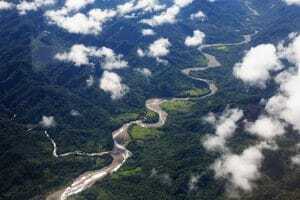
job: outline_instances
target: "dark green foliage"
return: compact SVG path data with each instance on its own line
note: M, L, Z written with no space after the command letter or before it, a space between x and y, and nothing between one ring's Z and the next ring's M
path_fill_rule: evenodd
M189 48L184 45L184 40L187 35L191 35L193 30L198 29L206 33L206 43L231 42L243 41L242 35L259 31L250 44L231 47L227 50L207 49L205 51L217 57L224 67L196 73L192 75L216 81L220 91L214 96L200 101L194 101L187 112L173 110L170 114L166 126L156 131L158 136L134 140L128 146L133 155L121 170L73 199L144 200L162 199L168 200L197 199L227 199L224 181L214 179L210 166L219 155L209 153L202 148L201 141L205 135L213 132L212 127L203 123L202 118L209 112L222 112L227 105L245 110L247 119L255 120L261 111L260 99L272 96L277 91L273 83L269 83L268 89L262 90L247 87L233 77L231 68L251 46L262 43L277 42L287 36L290 32L299 31L299 7L287 7L279 0L232 0L228 1L220 0L214 3L196 0L192 6L183 9L176 24L166 25L155 29L158 36L168 38L172 44L171 52L166 58L168 65L159 64L152 58L137 58L136 51L138 47L145 48L157 38L153 37L141 37L140 30L146 27L135 19L116 19L111 23L107 23L100 37L70 34L55 26L47 24L41 10L21 17L14 11L0 13L0 144L1 151L0 174L1 199L41 199L48 193L65 186L84 171L98 169L108 164L111 160L109 156L98 159L80 157L56 158L52 156L52 146L39 127L28 133L28 127L35 127L44 115L54 115L58 126L48 131L57 143L59 153L77 150L88 152L98 152L112 149L111 132L126 122L140 118L148 122L155 122L158 116L146 111L144 104L148 98L180 96L192 88L207 89L207 85L191 79L183 75L180 70L187 67L205 67L205 61L202 53L195 48ZM282 150L275 152L267 152L263 168L263 177L259 180L253 194L242 194L242 199L261 200L259 199L294 200L300 199L299 169L294 169L286 159L295 154L295 150L291 148L299 138L291 135L279 141ZM69 63L58 62L52 58L58 52L67 51L74 43L97 47L106 46L123 55L130 65L127 69L118 70L125 84L129 86L130 92L120 100L112 101L108 94L99 89L97 82L103 73L98 60L94 69L88 66L76 67ZM244 133L236 136L229 142L234 152L240 152L257 139ZM190 21L189 15L203 9L208 17L207 21ZM144 77L134 69L147 66L153 73L152 77ZM199 176L199 180L194 191L188 190L191 176ZM94 75L97 83L91 88L87 87L85 82L90 74ZM246 1L261 14L254 17L246 6ZM105 1L105 7L112 7L126 0ZM79 116L71 116L70 111L74 109L80 112ZM103 1L96 1L97 6L103 6ZM168 5L173 1L165 0Z

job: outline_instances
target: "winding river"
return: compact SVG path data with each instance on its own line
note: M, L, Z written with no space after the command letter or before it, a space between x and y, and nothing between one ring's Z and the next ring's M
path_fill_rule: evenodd
M221 65L215 57L209 54L204 53L204 55L208 61L207 67L201 68L187 68L180 71L185 75L192 79L206 83L209 87L210 92L206 95L200 97L194 98L156 98L150 99L146 101L145 105L147 109L156 113L159 115L159 120L155 123L145 123L141 120L133 121L125 124L120 128L116 130L112 133L114 144L113 150L111 152L95 153L86 153L78 151L57 155L57 147L55 142L49 135L45 130L45 135L49 138L53 146L53 157L63 157L71 155L88 156L102 156L106 154L110 154L113 159L111 164L101 169L94 171L88 171L81 175L72 182L72 184L65 188L49 195L45 200L65 200L69 197L82 192L92 186L97 182L119 170L131 155L131 153L126 147L130 139L128 132L130 126L135 124L146 128L159 128L165 125L168 117L168 113L161 109L161 104L167 101L179 101L197 100L204 99L213 95L219 90L216 85L213 81L201 78L195 77L192 74L192 72L200 71L204 71L211 68L220 67ZM224 46L239 45L247 43L251 41L251 35L246 35L248 36L244 36L244 40L243 42L228 44L220 44L202 45L201 49L213 47Z

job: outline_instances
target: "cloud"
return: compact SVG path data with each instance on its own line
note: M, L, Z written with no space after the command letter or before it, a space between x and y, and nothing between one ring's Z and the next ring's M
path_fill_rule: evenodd
M11 3L4 1L0 1L0 10L9 10L13 8L14 8L15 5L12 3Z
M185 7L192 3L194 0L175 0L174 3L174 5L179 6L181 8Z
M174 1L173 5L162 12L158 15L153 16L151 19L146 19L142 20L142 22L151 26L157 26L165 24L172 24L176 22L176 18L179 13L180 13L181 9L187 6L193 2L193 0L174 0Z
M71 47L71 48L69 52L59 53L55 55L55 58L61 61L73 62L76 66L87 65L91 65L89 58L92 57L100 58L101 60L101 64L102 68L108 70L119 69L123 68L128 67L128 65L127 61L124 61L122 55L116 55L112 49L106 47L102 47L98 49L95 47L87 47L81 44L76 44Z
M122 17L126 16L131 13L135 16L133 12L142 10L144 12L148 12L157 11L164 8L164 6L159 4L157 0L132 0L123 4L119 5L114 9L91 9L88 13L76 12L85 7L89 4L94 3L95 0L67 0L62 8L55 10L46 11L45 15L48 19L50 23L55 24L60 27L71 33L82 34L92 34L97 35L101 33L103 25L107 22L115 17Z
M140 48L137 49L137 53L139 57L144 57L146 56L154 58L158 61L156 62L165 63L163 64L167 63L167 61L160 58L167 56L168 55L170 51L169 49L171 46L171 44L167 38L161 38L159 39L158 39L151 44L149 46L147 50L145 50L145 51Z
M271 78L270 72L282 69L282 66L280 60L285 59L289 61L289 63L295 65L275 76L275 81L279 86L278 92L267 101L265 107L268 117L261 117L252 128L252 132L265 139L274 137L278 135L282 135L284 131L282 130L286 123L292 125L295 130L300 131L300 93L299 89L300 81L300 75L299 71L300 63L300 36L296 32L289 35L288 45L284 45L284 41L280 43L277 48L273 45L261 45L250 50L243 60L243 62L236 65L233 73L247 83L254 85L265 86L266 81ZM269 129L263 132L258 130L260 126L265 126ZM271 134L270 129L274 129Z
M36 11L41 7L45 6L54 5L56 2L56 0L38 0L28 1L24 0L15 6L21 15L23 15L27 13L29 11Z
M300 0L282 0L285 2L289 5L300 5Z
M81 44L77 44L72 46L69 52L59 53L55 55L55 58L61 61L65 61L72 62L77 66L85 65L89 65L90 64L89 60L89 56L93 53L90 53L95 50Z
M145 36L155 35L155 32L151 29L143 29L142 31L142 35Z
M53 116L43 116L41 121L39 123L42 127L47 128L51 128L56 126L56 124L55 120Z
M285 58L295 65L295 67L288 70L283 71L283 72L276 76L275 81L280 85L278 92L272 97L268 101L265 108L268 113L274 117L283 120L287 123L292 125L295 130L300 131L300 92L299 88L300 80L300 74L299 70L300 64L300 36L294 35L291 41L287 47L280 47L281 54L280 54L282 58Z
M203 145L207 150L212 151L225 151L227 150L226 143L227 140L232 137L237 127L237 123L243 116L243 111L242 111L238 109L230 109L226 108L223 113L219 116L215 115L216 114L211 113L206 117L203 119L207 122L214 126L215 130L215 135L210 135L205 138L203 142Z
M100 80L100 86L99 84L100 89L105 90L103 91L108 92L111 94L111 98L115 100L115 99L119 99L123 97L128 91L129 89L126 85L122 83L122 81L121 77L117 74L113 72L104 71L104 72Z
M119 99L127 93L129 89L126 85L122 84L122 80L120 76L113 72L108 72L115 69L119 69L123 68L128 67L128 63L123 60L123 55L116 55L112 49L105 47L98 48L94 47L87 47L81 44L76 44L71 47L70 51L56 54L55 58L61 61L73 62L76 66L87 65L94 65L90 61L90 57L100 58L100 62L102 69L106 70L103 74L101 78L99 87L106 92L110 93L112 99ZM88 87L91 87L94 83L94 77L90 76L86 81Z
M140 57L144 57L145 56L145 52L140 48L138 48L137 51L138 56Z
M103 61L101 62L102 66L102 68L108 70L119 69L128 67L128 62L123 60L123 56L121 55L116 55L112 49L106 47L102 47L95 52L95 56L98 57L103 58Z
M201 10L196 13L194 13L190 15L190 19L193 20L198 19L203 20L207 17L206 16Z
M234 75L251 85L265 87L266 81L272 78L280 86L275 95L268 100L266 100L264 114L261 114L255 122L246 122L246 131L258 136L263 141L259 145L251 146L246 149L240 154L232 153L229 148L225 148L226 138L230 138L236 128L235 121L231 122L231 127L223 134L218 133L218 123L223 125L215 114L210 114L204 119L208 122L216 126L216 135L205 138L203 144L206 149L211 150L217 150L223 153L222 157L216 160L212 167L215 172L215 178L224 178L230 182L229 192L243 190L247 192L252 191L255 182L261 175L260 170L264 157L262 153L264 149L276 150L278 148L273 139L284 134L286 126L291 125L299 134L300 128L300 92L299 88L300 82L300 37L298 33L294 33L289 36L289 40L286 46L283 41L276 47L271 44L265 44L252 48L245 56L242 62L236 65L234 71ZM271 72L274 72L283 69L281 62L285 58L291 66L275 76L271 76ZM300 156L297 154L291 158L291 162L296 165L300 165ZM230 115L224 118L230 119ZM222 127L222 131L227 130Z
M246 130L251 133L260 137L267 140L273 139L274 137L281 136L285 133L284 126L285 126L284 123L283 123L276 119L263 115L264 116L260 116L258 120L257 120L253 123L248 123L247 126Z
M291 157L291 160L292 164L299 166L300 166L300 154L299 153L297 154L296 155ZM299 142L296 146L296 150L299 151L300 149L300 144Z
M205 37L205 34L199 30L195 30L194 32L193 30L193 36L188 36L185 40L185 45L188 46L192 46L192 47L201 45L202 44Z
M286 80L280 84L280 89L278 93L274 96L270 98L266 105L266 109L268 113L279 118L292 125L296 130L300 131L300 93L299 89L300 79L300 75L298 71L295 75L292 75Z
M65 7L70 11L77 11L85 7L90 4L94 3L96 1L94 0L75 0L77 1L71 0L66 0L65 3Z
M271 44L263 44L250 49L246 54L241 63L237 63L234 67L234 75L246 83L253 86L257 86L263 88L266 86L266 83L271 77L270 73L281 69L282 67L276 53L276 47Z
M167 56L168 55L170 51L169 49L171 46L171 44L167 38L161 38L159 39L158 39L151 44L149 46L147 50L145 50L145 51L140 48L137 49L137 53L139 57L143 57L147 56L150 57L155 58L157 62L165 64L169 61L167 61L160 58Z
M277 136L282 136L285 132L284 128L291 125L291 127L299 133L300 129L300 92L299 88L300 82L300 35L297 33L293 33L289 35L288 40L280 43L277 47L277 58L271 59L272 60L282 60L284 59L288 61L289 67L280 73L273 77L275 81L279 86L279 88L275 95L274 95L267 100L265 107L265 114L260 116L258 120L253 123L247 124L247 131L260 137L263 139L268 140L275 138ZM299 153L291 158L291 163L298 165L300 164L300 158ZM272 52L273 58L276 51L272 46ZM279 61L275 61L277 62L272 63L279 63ZM260 57L256 58L260 60ZM255 56L252 57L255 59Z
M296 154L298 155L292 157L291 160L293 164L298 165L300 166L300 154Z
M289 36L290 43L285 47L283 43L280 43L278 46L279 57L283 59L287 59L290 62L294 64L298 67L300 66L300 35L296 33L290 33Z
M102 31L102 27L104 23L110 20L114 17L115 17L117 13L115 11L111 10L93 9L88 12L88 14L78 13L77 13L73 15L68 12L70 12L67 7L65 7L59 10L55 10L47 11L44 15L49 19L50 23L55 24L71 33L84 34L92 34L96 35L100 33Z
M143 76L148 77L152 76L152 72L147 68L137 68L136 71L137 71L143 75Z
M213 163L211 167L214 170L216 179L226 179L230 183L226 186L230 196L237 196L241 190L248 192L252 191L256 180L261 176L260 170L264 157L262 151L265 149L277 150L277 146L272 143L272 141L263 141L256 145L251 146L243 150L241 154L232 153L229 147L226 147L227 140L232 137L237 128L237 122L243 118L243 111L236 109L227 109L219 116L218 115L211 113L203 119L214 126L216 130L215 135L206 137L203 142L204 147L209 151L217 151L223 154ZM269 119L265 121L265 118L261 117L254 123L248 124L247 129L253 133L262 136L263 139L268 139L272 136L282 135L284 131L277 130L268 123L270 123ZM269 132L263 132L265 128L270 128ZM277 131L275 133L271 131Z
M158 58L163 57L169 54L169 48L171 45L171 44L168 39L164 38L161 38L155 41L151 44L150 43L148 54L151 57Z
M243 151L240 155L236 154L228 153L214 163L212 167L215 172L215 178L223 178L227 179L230 183L230 187L234 190L241 189L248 192L252 190L254 182L260 177L260 172L259 170L261 166L264 157L262 153L262 148L259 146L251 146Z
M132 0L130 1L125 3L121 5L117 6L117 10L119 14L123 16L135 11L142 10L145 12L159 11L165 8L165 5L161 5L158 0Z
M179 13L180 12L180 8L178 6L174 6L167 9L167 10L163 12L159 15L157 15L150 19L146 19L142 20L142 22L151 26L157 26L162 25L168 23L172 24L176 22L176 17Z

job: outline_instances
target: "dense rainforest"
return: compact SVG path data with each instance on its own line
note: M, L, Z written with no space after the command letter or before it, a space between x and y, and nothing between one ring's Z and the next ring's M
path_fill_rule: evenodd
M263 43L278 43L291 33L300 31L300 6L288 6L280 0L219 0L213 3L205 0L194 2L180 11L177 23L155 27L156 36L143 37L140 30L147 26L139 22L142 17L150 17L146 12L137 17L118 18L105 24L99 36L70 33L48 22L44 15L46 7L20 16L17 10L0 10L0 149L1 154L0 171L0 199L14 200L21 199L44 199L48 194L61 188L86 171L99 169L108 165L112 160L111 156L95 157L74 156L53 158L53 146L44 133L45 129L39 125L43 116L55 116L56 126L47 130L56 143L59 153L74 151L95 152L110 151L113 147L112 132L127 122L138 119L154 122L159 119L155 113L148 111L145 106L145 101L150 98L159 97L185 97L191 95L205 95L209 89L207 83L194 80L182 74L181 70L188 67L206 67L208 61L204 53L212 54L221 63L221 67L195 72L193 76L213 80L219 88L218 93L205 99L163 104L163 109L169 113L166 125L161 128L150 130L135 126L129 128L130 142L127 147L133 154L120 170L81 193L70 198L78 200L115 199L131 200L136 199L168 199L172 200L193 199L229 199L224 180L216 180L210 166L219 154L206 151L201 142L206 134L213 132L213 128L202 120L209 112L220 113L228 107L238 107L244 110L247 119L255 120L263 109L261 101L274 95L278 86L271 81L265 90L247 86L233 76L233 67L251 47ZM263 175L257 182L252 192L241 193L239 198L253 200L267 199L282 200L300 200L300 174L299 167L292 167L286 158L294 154L295 150L289 147L296 145L300 136L291 132L287 136L278 140L279 151L266 150L262 170ZM129 67L116 70L130 90L120 99L112 100L110 94L100 89L98 81L104 72L99 61L95 60L95 66L84 65L79 67L69 62L62 62L54 58L56 53L67 51L74 44L83 44L87 46L105 46L111 48L128 62ZM168 38L171 44L169 54L164 58L168 63L159 62L151 57L140 57L135 54L138 48L146 48L157 36ZM252 35L252 40L248 43L219 48L207 48L202 51L184 45L185 36L192 34L196 28L206 33L205 44L236 43L243 41L245 35ZM241 129L239 134L228 141L234 152L240 153L247 145L255 143L255 137L246 133ZM119 0L107 1L98 1L92 6L104 8L113 8L126 1ZM201 10L206 14L207 20L190 20L190 14ZM151 76L142 76L139 69L148 68L152 72ZM96 83L89 87L86 82L92 73ZM59 0L57 6L63 5L65 1ZM192 177L197 177L196 183L191 183ZM166 5L172 5L172 1L165 0Z

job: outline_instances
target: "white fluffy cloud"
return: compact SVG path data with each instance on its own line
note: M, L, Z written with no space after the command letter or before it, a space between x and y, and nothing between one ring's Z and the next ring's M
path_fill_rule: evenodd
M283 42L279 44L276 51L272 46L272 57L274 57L275 51L278 57L270 60L277 60L286 59L289 63L290 67L286 69L282 72L275 76L275 81L279 86L277 93L269 99L267 100L265 108L265 114L259 117L258 120L253 123L248 124L247 129L250 133L257 135L263 139L267 140L271 140L278 136L282 136L285 132L285 127L289 125L295 130L299 133L300 131L300 92L299 88L300 82L300 73L299 69L300 65L300 35L296 33L293 33L289 35L287 42ZM299 153L291 158L292 163L298 165L300 164L300 158ZM274 62L274 65L280 61ZM252 57L255 59L255 56Z
M116 55L112 49L106 47L102 47L98 49L94 47L87 47L81 44L77 44L72 46L69 52L60 53L56 54L55 58L61 61L65 61L72 62L77 66L85 65L89 65L91 64L89 58L92 57L96 57L101 59L101 65L103 69L110 70L123 68L128 67L128 63L127 62L123 60L123 56L121 55Z
M244 57L242 62L235 65L234 70L234 75L248 84L257 86L261 87L265 87L267 81L271 78L270 73L282 69L281 64L278 58L275 45L270 44L263 44L256 47L250 49Z
M163 12L159 15L157 15L150 19L146 19L142 20L142 22L151 26L157 26L168 23L172 23L171 24L176 22L176 17L179 13L180 12L180 8L178 6L174 6L167 9L167 10Z
M212 113L209 114L204 120L209 123L213 125L215 129L215 135L211 135L207 136L203 142L204 147L208 150L210 151L214 151L218 150L223 151L227 150L226 145L226 141L233 136L234 133L237 127L237 123L243 116L243 111L242 111L238 109L226 109L222 114L221 116L218 116Z
M247 131L264 139L265 139L269 140L274 138L274 137L283 135L285 132L284 128L284 124L278 120L271 117L265 116L260 116L258 120L257 120L253 123L248 123L247 127Z
M287 123L293 125L294 129L300 131L300 92L299 88L300 82L300 74L299 70L300 64L300 36L295 35L290 44L285 48L281 49L283 58L287 58L290 62L295 64L296 68L292 70L282 72L276 77L276 81L280 86L278 93L269 99L266 105L266 109L269 114L273 116L283 120Z
M144 57L145 56L145 52L140 48L138 48L137 51L138 56L140 57Z
M53 116L43 116L41 121L39 122L42 127L47 128L51 128L56 126L56 124L55 120Z
M89 4L93 4L95 0L67 0L62 8L55 10L46 11L45 15L48 19L50 23L55 24L60 27L71 33L82 34L92 34L96 35L101 33L103 25L107 22L115 17L122 17L136 11L140 11L147 12L157 11L164 8L164 6L159 4L157 0L132 0L123 4L119 5L113 9L92 9L87 13L77 12L81 9L85 7Z
M129 89L126 85L122 83L122 81L121 77L117 74L113 72L104 71L104 72L100 80L100 86L99 84L100 89L105 90L103 91L108 92L111 94L111 98L115 100L115 99L119 99L123 97L128 91Z
M151 26L157 26L169 23L172 24L176 22L176 18L179 13L180 13L181 9L187 6L193 2L193 0L174 0L174 1L173 5L162 12L158 15L153 16L151 19L145 19L141 21Z
M300 167L300 154L298 154L294 156L291 158L292 163L296 165L299 165Z
M299 142L296 146L296 149L298 153L294 156L291 157L291 160L292 164L300 166L300 153L299 152L300 148L300 144Z
M119 69L128 67L128 62L123 60L123 56L121 55L116 55L112 49L106 47L102 47L95 52L95 56L98 57L103 58L103 61L101 61L102 67L104 69L108 70Z
M216 161L213 166L213 170L215 171L215 178L225 178L230 182L232 189L241 189L245 191L251 191L253 187L253 183L260 177L260 172L259 170L261 166L262 161L264 157L262 153L262 150L260 146L251 146L243 151L241 155L235 154L230 153L226 154L221 158Z
M117 10L119 14L123 16L127 14L131 13L135 11L142 10L145 12L154 11L158 11L165 8L165 5L161 5L158 0L131 0L121 5L117 6Z
M140 72L143 76L148 77L152 76L152 74L151 70L150 70L147 68L137 68L136 71Z
M266 81L271 78L270 72L282 69L280 62L280 59L286 59L295 67L284 71L276 76L275 80L280 87L278 92L267 101L265 111L266 109L268 117L262 117L255 122L250 132L254 133L261 137L268 138L272 138L278 135L282 135L284 131L283 129L284 125L283 122L293 125L294 129L300 131L300 90L299 92L300 78L299 68L300 66L300 37L296 32L289 35L289 44L285 46L282 42L277 48L273 45L261 45L250 50L243 60L243 63L236 64L234 71L235 76L236 76L244 81L253 85L265 86ZM261 128L265 126L265 129L259 130Z
M80 10L80 9L85 7L89 4L91 4L95 2L95 0L75 0L77 1L71 0L66 0L65 2L65 6L68 10L72 11L76 11Z
M296 33L292 33L289 35L289 39L292 41L286 47L281 43L282 44L278 45L278 49L279 53L278 53L280 58L284 58L288 60L290 62L294 64L298 67L300 67L300 35Z
M194 13L190 15L190 19L193 20L198 19L203 20L207 17L206 16L201 10L196 13Z
M70 12L67 7L65 7L59 10L54 10L48 11L44 14L50 21L50 23L55 24L71 33L84 34L92 34L96 35L100 33L102 31L102 27L104 23L110 20L114 17L115 17L117 13L113 10L92 9L87 13L89 14L84 14L79 12L73 15L68 12Z
M284 1L289 5L300 5L300 0L282 0Z
M36 0L30 1L22 0L16 7L20 14L25 14L29 11L37 11L40 7L45 6L54 5L56 2L56 0Z
M169 49L171 46L171 44L167 38L161 38L159 39L158 39L151 44L149 46L147 50L145 50L145 51L140 48L137 49L137 53L139 57L144 57L146 56L154 58L158 61L156 62L166 63L167 61L160 58L167 56L168 55L170 51Z
M198 46L202 44L204 40L205 36L205 34L199 30L195 30L194 32L193 30L193 36L188 36L185 40L185 45L188 46Z
M220 117L212 113L210 113L205 119L205 121L215 126L216 132L214 136L207 136L203 142L205 148L210 151L217 151L223 154L221 157L215 161L211 167L215 173L215 178L220 179L226 179L230 185L226 185L230 195L237 195L240 190L247 192L249 192L253 189L255 181L260 177L260 170L264 157L262 151L265 149L270 149L275 150L277 146L264 141L256 145L248 147L240 154L233 153L229 147L226 147L227 140L232 137L237 128L237 122L243 118L243 111L236 109L226 109ZM263 132L259 129L270 128L265 126L265 122L263 118L259 118L261 119L254 124L247 125L249 130L255 134L261 134L262 138L271 138L275 133L271 133L271 131L277 131L277 136L284 133L275 130L276 127L271 127L268 133Z
M171 45L171 44L168 39L164 38L161 38L155 41L151 44L150 43L148 55L151 57L158 58L163 57L169 54L169 48Z
M11 3L4 1L1 0L0 3L0 10L7 10L12 9L15 5L12 3Z
M280 87L280 91L267 102L266 109L268 113L281 119L286 121L287 123L292 124L295 129L299 131L300 131L300 93L299 89L300 79L300 75L298 71L296 75L291 75L288 79L281 83Z
M86 65L90 64L89 59L90 54L91 56L91 49L85 46L80 44L77 44L72 46L69 52L59 53L55 55L55 58L61 61L65 61L72 62L77 66Z
M155 35L155 32L151 29L143 29L142 32L143 37L144 36Z

